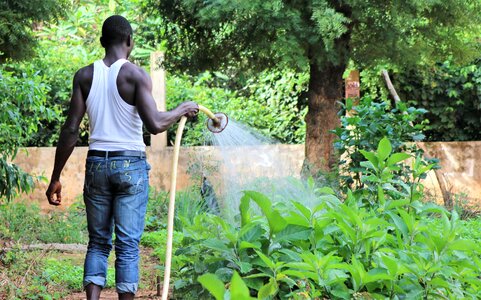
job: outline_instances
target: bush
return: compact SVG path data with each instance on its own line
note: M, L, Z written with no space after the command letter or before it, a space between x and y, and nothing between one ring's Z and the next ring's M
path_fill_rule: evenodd
M281 143L295 144L304 142L305 134L305 125L304 118L308 108L299 100L306 90L307 74L297 74L289 70L278 71L272 70L267 70L254 78L249 79L244 87L237 92L220 86L219 81L229 82L229 78L222 74L206 72L201 74L197 77L181 76L172 76L167 79L167 108L172 109L185 100L191 100L203 105L214 112L225 112L230 119L243 123L268 138L274 139ZM203 145L206 141L205 115L200 114L199 121L186 128L182 141L184 145ZM168 139L170 144L174 144L176 125L169 130Z
M341 125L334 132L338 138L335 143L335 147L339 152L341 158L340 163L340 178L342 190L355 189L360 192L365 187L367 182L362 180L362 176L369 172L372 166L362 162L366 159L364 151L375 151L380 141L384 138L389 139L393 152L405 152L416 158L413 165L406 164L402 165L393 173L394 177L393 182L397 188L392 187L393 191L401 189L401 183L412 185L414 179L423 179L423 177L413 176L414 168L418 169L428 166L432 168L437 167L435 158L428 161L422 158L423 151L416 146L416 142L423 140L425 124L421 117L427 112L423 109L418 109L414 107L408 107L403 103L398 103L395 107L391 107L388 101L375 101L368 96L360 99L358 106L353 104L349 98L340 113Z
M393 82L401 98L410 105L427 110L425 117L429 120L429 125L425 131L427 141L462 141L481 140L481 135L479 129L481 125L481 79L481 59L461 66L454 64L452 59L430 66L422 66L415 69L401 70L388 66L382 66L369 70L362 70L361 75L361 85L364 95L374 98L385 97L389 94L380 75L381 68L394 69L392 73Z
M2 132L0 139L0 184L0 201L4 199L10 200L20 192L28 192L33 186L33 181L31 177L16 166L7 162L15 157L19 148L27 143L36 133L41 126L41 122L45 120L49 121L55 119L57 116L56 112L47 107L46 98L47 86L42 83L42 78L34 74L28 74L24 73L19 76L16 76L0 68L0 97L2 100L0 103L0 132Z

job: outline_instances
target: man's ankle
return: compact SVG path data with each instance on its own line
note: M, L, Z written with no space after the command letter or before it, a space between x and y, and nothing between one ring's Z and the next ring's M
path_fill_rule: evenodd
M100 298L100 294L102 289L103 288L99 286L92 283L89 283L85 288L86 293L87 297L87 300L97 300Z
M131 293L120 293L122 294L118 294L119 298L119 300L129 300L134 299L135 295Z

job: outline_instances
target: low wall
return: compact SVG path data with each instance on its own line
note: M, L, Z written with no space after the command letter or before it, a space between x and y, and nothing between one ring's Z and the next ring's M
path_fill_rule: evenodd
M215 173L216 163L221 160L228 161L226 168L230 170L235 169L237 173L229 175L239 178L258 175L269 176L299 175L304 157L304 145L266 145L257 147L237 147L220 151L218 147L184 147L180 149L177 183L177 189L182 189L192 184L192 174L200 170L194 170L208 161L209 174ZM481 142L444 142L424 143L429 155L440 159L442 178L452 193L463 193L470 202L481 203L481 151L477 150L481 148ZM72 154L61 175L63 202L63 207L66 207L82 195L84 176L84 169L87 147L77 147ZM14 162L27 172L49 178L54 164L55 148L26 148L19 152ZM168 190L170 186L171 169L173 149L169 147L161 151L154 151L148 147L147 152L148 160L152 167L150 175L150 184L156 189ZM34 192L22 197L39 202L44 210L51 208L46 200L45 193L48 182L39 182ZM442 201L442 195L436 178L432 171L424 182L429 194L435 197L438 201Z
M189 186L193 181L192 175L203 171L198 168L207 168L206 173L215 174L218 161L228 159L227 165L230 170L234 169L238 172L234 174L227 172L233 176L242 176L242 174L249 174L249 176L268 176L274 174L281 176L292 174L299 174L304 156L304 145L265 145L254 147L223 148L221 152L218 147L181 147L179 155L177 178L177 189L180 190ZM82 195L84 178L85 163L88 147L76 147L69 159L61 174L62 192L62 207L67 207ZM32 175L41 175L49 179L54 165L55 147L32 148L21 149L13 162ZM169 190L173 155L173 147L168 147L161 151L154 151L147 146L147 159L152 168L150 172L150 185L157 190ZM45 194L49 182L39 181L32 193L21 196L32 201L38 201L43 211L54 207L48 204ZM277 163L271 160L280 160Z

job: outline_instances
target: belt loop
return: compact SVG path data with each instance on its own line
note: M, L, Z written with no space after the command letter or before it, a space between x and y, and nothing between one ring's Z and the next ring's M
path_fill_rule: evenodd
M107 160L109 157L109 151L105 151L105 159Z

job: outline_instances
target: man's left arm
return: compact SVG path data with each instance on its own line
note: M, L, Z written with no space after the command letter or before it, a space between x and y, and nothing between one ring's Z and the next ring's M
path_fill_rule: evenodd
M56 150L54 166L49 186L46 192L47 199L51 205L57 206L61 204L61 191L62 187L60 181L60 175L77 142L79 131L79 127L86 110L85 100L80 85L81 77L82 75L80 69L74 76L73 85L73 90L67 118L62 128Z

